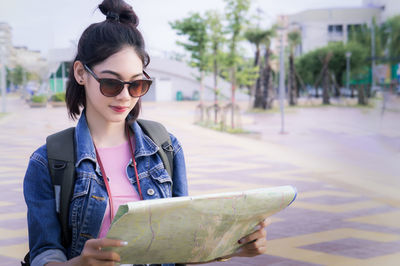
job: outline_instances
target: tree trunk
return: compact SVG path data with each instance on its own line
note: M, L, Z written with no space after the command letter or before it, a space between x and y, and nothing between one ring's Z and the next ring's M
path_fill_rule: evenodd
M214 60L213 64L214 68L214 74L213 72L214 78L214 122L215 124L219 121L217 121L218 109L218 67L217 56L218 55L214 54Z
M262 80L262 100L261 104L263 109L270 109L271 105L269 99L270 101L271 95L270 90L271 70L270 63L269 65L270 49L266 47L264 59L264 64L265 64L263 68L261 82Z
M203 101L204 87L204 71L201 71L200 74L200 85L199 102L200 116L200 120L201 122L204 121L204 105Z
M297 104L297 86L295 77L294 62L294 57L292 52L289 57L289 66L288 85L289 103L292 107L293 106Z
M232 84L231 101L231 128L234 129L235 127L234 119L235 119L234 115L235 107L235 101L236 83L236 75L235 70L236 66L234 65L231 69L231 80Z
M365 92L364 85L358 85L358 104L361 105L367 105L367 99L365 94L366 94Z
M331 52L327 54L323 60L321 59L320 59L322 63L322 69L319 76L318 76L317 80L314 85L314 86L316 90L316 98L318 98L318 87L320 83L320 82L322 78L323 86L323 103L325 104L329 104L329 73L328 68L329 62L333 54Z
M330 85L330 81L329 72L327 71L326 70L323 76L323 104L329 105L330 104L329 91Z
M256 81L253 87L254 89L254 99L253 108L261 108L262 106L262 94L261 85L262 69L263 68L259 67L259 76ZM254 65L256 66L260 66L260 50L258 46L256 52L255 56L255 60Z

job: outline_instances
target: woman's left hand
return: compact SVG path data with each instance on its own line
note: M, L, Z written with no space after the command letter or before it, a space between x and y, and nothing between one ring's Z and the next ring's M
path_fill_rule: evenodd
M238 241L239 244L243 244L232 256L245 257L253 257L265 253L267 249L267 241L266 237L267 235L266 228L272 221L268 218L256 226L256 231L243 238Z

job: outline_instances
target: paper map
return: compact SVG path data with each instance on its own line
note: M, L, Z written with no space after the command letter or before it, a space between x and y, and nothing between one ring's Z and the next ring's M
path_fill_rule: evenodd
M256 225L269 216L287 207L295 198L297 193L295 188L290 186L267 188L228 193L212 194L189 197L182 197L131 202L120 206L106 238L118 239L129 242L126 247L111 248L121 256L121 263L139 264L154 263L179 263L202 262L208 261L234 253L241 246L236 242L243 237L253 232Z

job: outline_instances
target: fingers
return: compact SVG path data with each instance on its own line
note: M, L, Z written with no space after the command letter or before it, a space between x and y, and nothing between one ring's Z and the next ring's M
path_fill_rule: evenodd
M243 245L239 250L237 255L240 256L252 257L255 256L266 253L267 249L267 240L264 238L260 238L253 242Z
M103 248L106 247L117 247L126 246L128 243L125 241L118 240L116 239L103 238L99 239L91 239L96 241L95 245L99 245L97 246ZM88 242L91 241L90 239Z
M255 228L255 232L252 233L245 237L244 237L237 242L240 244L244 244L236 251L235 256L247 257L251 257L263 254L267 251L267 238L266 240L267 233L265 228L272 222L269 218L259 223Z
M266 232L265 227L266 227L271 223L271 219L269 218L267 218L267 219L259 223L255 228L255 232L254 232L243 238L238 241L239 244L243 244L248 243L252 241L254 241L260 238L266 238Z
M104 250L104 248L111 247L115 247L126 246L128 243L120 240L103 238L101 239L91 239L86 242L83 250L81 254L83 260L88 262L93 260L98 261L104 261L119 262L120 258L119 254L113 251Z

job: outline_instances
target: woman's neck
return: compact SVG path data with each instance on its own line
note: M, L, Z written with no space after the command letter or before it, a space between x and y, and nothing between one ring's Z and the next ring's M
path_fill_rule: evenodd
M121 122L101 123L98 119L95 123L89 119L87 119L88 126L94 143L98 148L111 147L117 146L123 144L128 140L126 135L125 126L125 122Z

